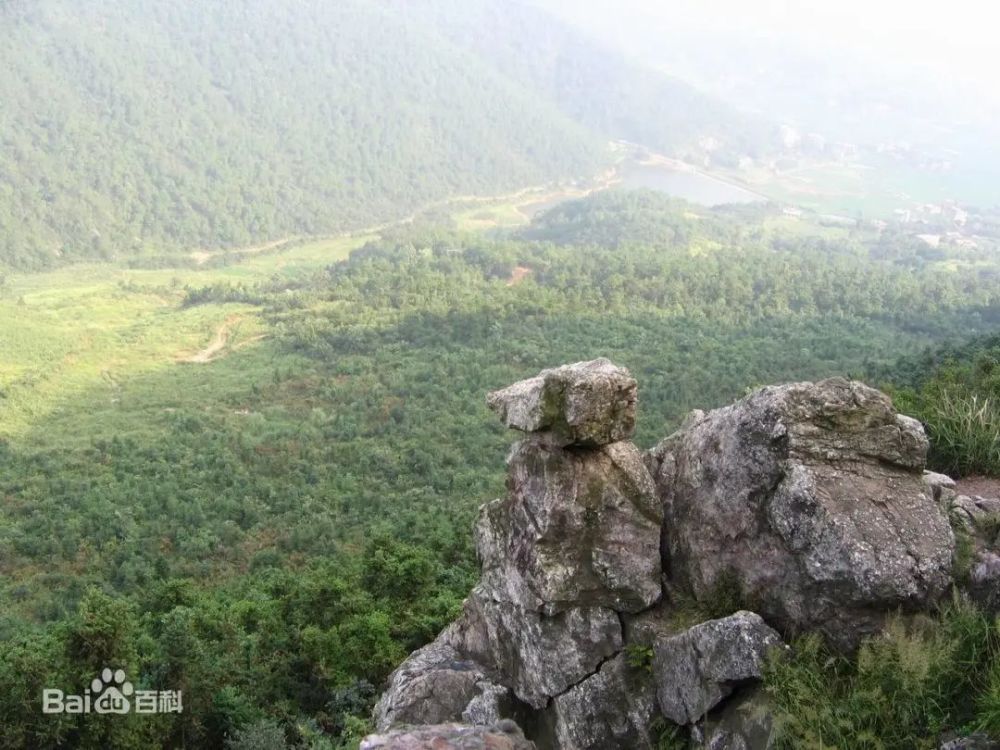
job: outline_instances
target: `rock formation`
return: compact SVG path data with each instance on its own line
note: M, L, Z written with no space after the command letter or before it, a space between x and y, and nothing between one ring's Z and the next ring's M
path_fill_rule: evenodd
M708 621L674 635L661 636L654 644L653 672L657 689L658 704L663 715L679 725L694 724L732 692L736 685L762 677L765 660L770 650L782 645L780 636L755 613L741 611L725 618Z
M924 478L942 508L948 513L957 532L964 538L969 551L968 570L960 570L957 583L965 589L975 603L990 614L1000 614L1000 498L958 494L956 483L950 477L926 471Z
M601 750L654 748L663 725L685 725L706 748L770 748L771 726L759 682L768 658L781 658L783 635L815 628L846 650L877 628L888 611L929 607L948 587L955 541L947 517L947 477L922 474L927 443L919 423L896 414L886 396L861 384L838 379L765 388L729 407L689 416L680 430L644 455L629 441L635 426L636 384L628 372L603 359L556 368L489 395L488 404L508 426L525 433L508 454L507 496L482 506L475 533L482 574L459 618L427 646L412 654L393 674L374 714L379 735L366 740L363 748L460 747L525 747L523 738L496 728L516 721L541 750ZM720 606L722 588L738 599L722 616L689 626L676 604L682 599L711 612Z
M384 734L372 735L363 740L359 750L535 750L535 745L525 738L519 727L511 720L503 720L495 726L465 725L453 723L406 728L390 731Z
M648 457L664 505L665 515L663 552L671 575L700 600L711 597L721 581L730 576L741 589L745 602L784 632L818 629L845 648L855 645L860 637L877 629L884 612L898 608L923 609L940 597L949 584L954 541L948 520L922 478L928 442L920 424L895 412L887 396L860 383L837 379L764 388L735 404L692 419L684 430L664 440Z

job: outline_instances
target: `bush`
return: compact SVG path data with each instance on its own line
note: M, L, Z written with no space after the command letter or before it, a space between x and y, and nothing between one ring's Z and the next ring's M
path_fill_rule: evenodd
M980 728L993 731L1000 727L1000 644L996 624L965 601L957 599L935 617L891 618L883 634L864 642L853 660L830 653L817 635L811 634L796 641L791 656L774 658L767 666L765 686L774 704L778 747L801 750L833 748L870 748L880 750L915 750L937 748L945 731L970 732Z
M943 391L938 398L932 401L922 415L932 444L931 459L936 468L958 475L979 474L1000 475L1000 402L988 396L952 391Z
M226 741L226 750L284 750L288 747L283 729L279 724L272 720L263 719L245 728L236 731L233 736Z

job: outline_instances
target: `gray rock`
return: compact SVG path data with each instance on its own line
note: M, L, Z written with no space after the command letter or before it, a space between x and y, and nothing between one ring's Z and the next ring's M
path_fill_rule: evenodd
M931 605L949 586L954 538L945 513L921 475L928 443L918 422L895 413L888 397L860 383L835 378L817 383L799 383L761 389L731 406L713 411L658 446L646 457L665 508L665 561L670 575L703 601L711 598L726 575L735 578L749 604L771 622L789 630L820 629L836 644L848 649L880 626L884 613L898 608L917 609Z
M944 474L924 470L923 475L923 479L926 485L931 488L934 499L945 509L949 508L957 494L956 491L957 484L954 479Z
M771 750L776 746L773 716L766 694L761 688L754 688L731 697L719 708L708 715L698 729L701 738L696 746L708 750Z
M595 672L607 658L619 652L622 647L621 627L617 613L608 608L584 607L569 609L550 616L504 601L493 600L480 586L473 592L488 632L492 661L519 699L536 709L544 708L548 701Z
M661 592L660 544L662 509L639 451L631 443L615 443L591 450L567 449L528 438L515 445L508 460L508 497L483 507L477 527L477 545L482 565L482 586L495 598L551 614L577 607L608 607L628 613L647 608L659 599Z
M945 741L940 746L940 750L1000 750L1000 744L983 734L978 733L966 737L956 738Z
M526 739L514 721L506 720L493 727L472 726L454 723L405 728L366 737L361 742L359 750L535 750L535 745Z
M982 546L992 546L994 538L987 538L986 530L995 535L996 527L989 528L996 519L1000 517L1000 499L975 496L956 495L951 499L949 510L952 519L959 524L966 532L984 537L980 539Z
M976 506L981 512L983 516L995 516L1000 515L1000 498L991 498L978 496L974 496L973 501Z
M965 532L974 533L977 525L977 519L983 514L971 497L964 495L956 495L951 501L948 509L951 519L961 527Z
M542 371L538 376L514 384L504 389L489 393L487 404L508 427L528 432L547 432L553 441L563 445L571 444L597 446L628 439L634 433L637 390L636 382L627 371L602 358Z
M445 631L438 639L410 655L390 676L388 687L379 700L374 711L375 727L382 732L393 726L420 723L436 724L451 721L468 720L466 716L474 717L472 723L493 723L501 718L500 695L509 695L509 691L494 684L484 667L462 657L448 641L450 631Z
M992 614L1000 613L1000 555L988 550L980 549L976 553L970 572L967 588L972 600L985 611Z
M470 701L461 715L462 723L485 726L493 725L510 716L515 712L512 693L508 688L491 683L487 681L482 681L476 685L481 691Z
M480 606L480 600L473 592L463 602L462 614L440 634L439 639L451 646L465 657L485 666L495 673L497 669L492 657L493 651L484 614Z
M549 710L554 724L555 746L567 750L651 750L655 745L650 731L656 716L656 696L651 673L646 670L630 668L622 654L602 665L598 672L554 699Z
M743 683L761 678L768 651L782 647L781 637L755 613L741 611L727 617L702 623L676 635L658 638L654 645L653 666L659 707L664 716L679 725L693 724Z

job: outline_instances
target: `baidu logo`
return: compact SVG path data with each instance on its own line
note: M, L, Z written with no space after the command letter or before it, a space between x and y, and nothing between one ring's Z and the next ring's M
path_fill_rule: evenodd
M95 714L122 715L130 713L182 713L182 696L180 691L135 690L133 684L127 680L124 670L105 668L98 677L94 678L82 695L66 694L62 690L47 688L42 691L42 711L46 714Z

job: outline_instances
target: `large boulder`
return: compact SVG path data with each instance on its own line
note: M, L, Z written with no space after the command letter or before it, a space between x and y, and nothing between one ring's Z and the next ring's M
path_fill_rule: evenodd
M603 358L542 371L538 376L517 383L488 395L487 402L508 427L531 433L545 432L552 441L562 445L570 444L596 446L628 439L634 433L637 384L628 372Z
M362 740L359 750L535 750L535 745L525 738L521 730L513 721L505 720L494 726L476 726L453 723L403 728L376 735L370 735Z
M694 724L739 686L761 678L769 651L783 647L780 636L755 613L741 611L727 617L702 623L677 634L662 636L655 641L653 648L653 669L659 706L664 716L678 724Z
M651 674L646 670L629 666L624 655L620 654L603 664L597 673L553 699L549 709L554 745L560 748L579 750L652 750L655 746L652 729L657 713L655 690Z
M480 586L472 593L487 630L492 662L519 699L535 709L544 708L552 697L557 696L595 672L605 660L619 652L623 645L620 621L617 613L609 608L595 607L578 607L565 610L550 616L509 602L493 600Z
M771 623L790 630L818 629L844 648L854 647L862 636L877 629L885 612L899 608L914 609L930 606L949 586L954 540L946 515L922 475L928 443L919 422L896 414L887 396L860 383L838 379L763 388L733 405L697 417L650 452L646 459L663 501L665 514L663 551L669 575L702 600L712 599L722 581L734 580L748 603Z
M494 683L484 667L462 656L449 641L451 631L447 630L433 642L410 655L390 676L388 686L378 702L374 711L375 726L378 731L384 731L394 726L418 723L435 724L462 721L485 724L493 723L510 715L513 710L504 708L511 703L510 691Z
M477 545L483 569L482 584L494 597L551 614L577 607L607 607L628 613L645 609L657 601L661 595L660 534L662 508L650 476L635 445L621 442L589 450L563 448L530 438L516 444L508 459L508 496L484 507L477 525Z

